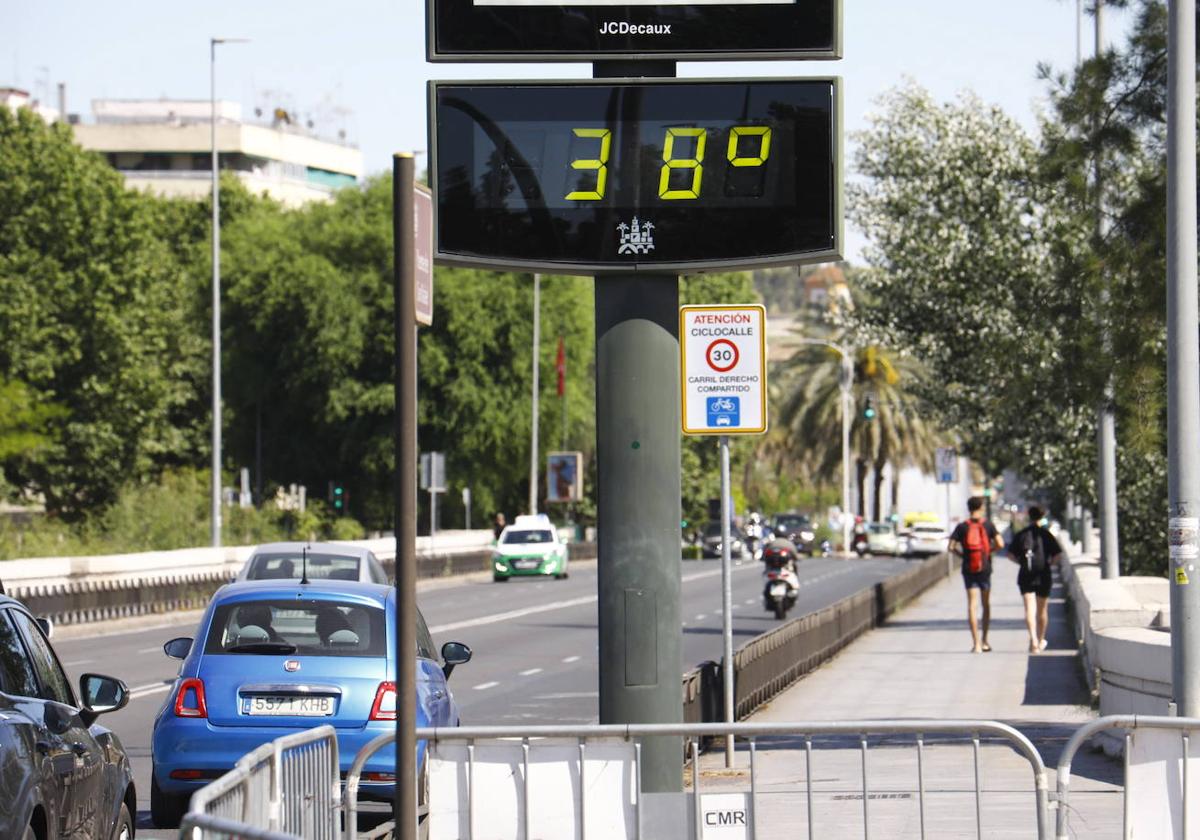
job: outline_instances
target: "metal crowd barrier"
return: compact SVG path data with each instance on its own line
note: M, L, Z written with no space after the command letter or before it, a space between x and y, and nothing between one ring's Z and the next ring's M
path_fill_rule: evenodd
M1133 715L1114 715L1099 718L1084 725L1073 734L1061 755L1057 768L1057 794L1056 837L1060 840L1068 840L1069 795L1072 760L1080 748L1099 732L1114 729L1125 729L1122 806L1123 814L1123 837L1131 838L1134 834L1128 797L1130 759L1135 731L1139 729L1161 729L1181 732L1181 756L1188 756L1191 733L1200 729L1200 718ZM1183 838L1190 837L1188 821L1189 811L1189 797L1188 760L1183 760L1182 765L1181 788L1181 824Z
M188 817L198 814L240 825L316 840L338 840L340 836L340 768L336 732L332 726L322 725L309 730L284 736L261 746L239 759L232 770L193 794ZM197 840L224 837L221 829L210 830L193 822L200 834L189 835Z
M747 744L749 755L749 792L750 798L748 838L775 836L759 832L756 803L760 795L757 768L760 740L776 738L802 739L806 766L804 793L807 806L807 838L822 837L836 826L820 826L814 816L813 754L814 738L839 736L856 738L861 764L861 790L864 840L872 837L870 816L871 784L869 736L908 735L917 760L917 789L921 839L926 838L926 783L924 758L928 735L968 737L972 748L976 839L986 837L980 767L981 739L1002 740L1029 763L1032 783L1029 791L1039 840L1048 840L1048 788L1046 768L1038 751L1024 735L1005 723L977 720L945 720L863 721L754 724L643 724L572 726L490 726L417 729L417 738L429 743L465 744L468 748L468 779L474 778L474 743L507 739L524 745L526 757L525 775L528 775L528 746L540 738L576 739L581 774L589 739L638 740L647 737L680 737L685 740L693 784L689 796L693 815L690 837L697 840L702 836L701 805L702 789L699 759L700 741L730 733ZM347 776L344 799L348 840L356 839L358 784L364 764L375 752L394 743L394 735L381 735L359 752ZM580 786L580 840L589 837L583 815L592 807L610 807L612 803L588 805L586 791ZM468 831L473 833L476 810L473 785L469 785L466 805ZM630 807L635 808L637 840L651 837L644 830L640 795ZM524 840L529 840L529 792L522 782ZM802 836L801 828L796 825L794 836ZM892 743L883 749L894 750L897 745Z
M304 840L296 835L248 826L237 821L200 813L187 813L182 820L178 837L182 840L244 840Z

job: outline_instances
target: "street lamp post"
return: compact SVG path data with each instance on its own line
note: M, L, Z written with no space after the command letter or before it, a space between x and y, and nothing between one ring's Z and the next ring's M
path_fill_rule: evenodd
M211 546L218 547L222 545L221 465L222 443L221 402L220 265L219 189L218 149L216 132L217 116L215 81L215 67L216 45L228 43L246 43L248 39L211 37L210 42L210 107L212 198L212 423Z
M850 468L850 443L852 415L853 360L849 349L835 342L821 339L799 338L799 343L829 347L840 355L839 389L840 393L842 437L841 445L842 453L842 539L843 551L850 551L850 491L851 487Z

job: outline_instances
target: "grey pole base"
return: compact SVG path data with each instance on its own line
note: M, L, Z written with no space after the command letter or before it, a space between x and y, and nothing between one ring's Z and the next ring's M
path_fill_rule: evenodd
M595 285L598 532L599 713L601 723L675 723L682 722L680 480L680 405L678 277L657 275L598 276ZM648 792L681 792L683 745L680 737L646 738L642 753L642 790Z

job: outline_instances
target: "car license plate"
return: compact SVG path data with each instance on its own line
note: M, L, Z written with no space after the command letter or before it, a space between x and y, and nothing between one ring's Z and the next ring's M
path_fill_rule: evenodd
M255 696L242 699L242 714L253 716L297 716L308 717L329 716L333 714L334 698L327 696Z
M537 559L521 559L514 561L513 566L518 569L528 569L537 568L540 564L541 561Z

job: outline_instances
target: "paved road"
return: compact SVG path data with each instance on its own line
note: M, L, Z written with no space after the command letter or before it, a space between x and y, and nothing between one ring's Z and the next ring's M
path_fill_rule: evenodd
M579 563L566 581L516 579L500 585L488 579L420 586L417 599L438 644L452 639L468 643L474 651L474 660L456 671L450 682L465 722L483 724L594 722L598 719L596 682L597 662L596 564ZM184 620L112 635L55 641L56 650L75 681L80 673L95 671L123 678L130 687L132 698L128 708L101 719L118 733L133 759L139 802L139 826L149 828L150 733L154 719L176 673L178 663L162 654L162 644L173 636L193 634L194 614ZM718 561L687 561L683 566L683 660L686 666L721 657L721 591ZM791 617L810 612L905 569L905 560L813 558L800 563L801 595ZM752 562L733 568L734 647L780 623L761 607L761 568ZM149 831L138 836L171 837L174 833Z

